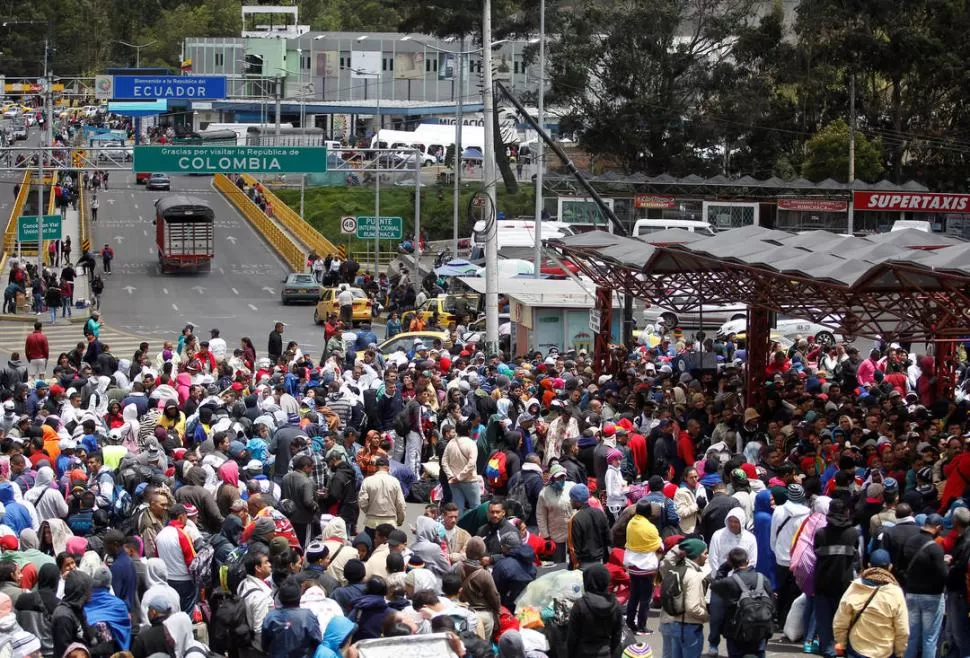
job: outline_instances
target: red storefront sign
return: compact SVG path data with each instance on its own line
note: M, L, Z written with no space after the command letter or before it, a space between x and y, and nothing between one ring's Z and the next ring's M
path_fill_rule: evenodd
M675 198L667 195L653 194L636 194L634 197L634 204L636 209L676 209L679 207Z
M777 201L778 210L795 211L824 212L847 212L848 206L848 202L839 200L828 200L804 198L784 198Z
M904 193L894 192L881 192L855 191L853 197L854 209L862 211L909 211L935 213L963 213L970 210L970 195L964 194L909 192Z

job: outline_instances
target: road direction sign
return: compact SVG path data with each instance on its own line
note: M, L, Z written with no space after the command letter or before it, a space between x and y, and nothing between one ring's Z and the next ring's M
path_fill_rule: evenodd
M222 173L327 173L327 150L323 147L228 146L195 146L180 145L176 146L134 146L133 167L135 171L150 172L209 174Z
M358 225L356 217L350 216L341 218L341 233L348 234L356 233Z
M36 242L38 239L38 226L39 220L38 216L20 216L18 219L18 240L21 242ZM45 215L43 218L43 240L57 240L61 239L61 229L62 221L60 215Z
M403 218L382 216L379 223L379 239L400 240L403 238ZM374 216L356 216L356 237L360 239L374 239L376 222Z

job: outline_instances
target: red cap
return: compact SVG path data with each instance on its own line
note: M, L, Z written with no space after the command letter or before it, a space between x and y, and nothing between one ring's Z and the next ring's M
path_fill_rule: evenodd
M0 549L7 550L17 550L19 547L19 542L16 536L10 535L6 535L0 538Z
M602 432L603 436L608 437L615 435L615 425L612 423L605 423L602 428Z
M757 479L757 470L755 465L745 462L740 467L745 474L749 480Z
M471 357L471 352L467 350L462 350L459 355L460 357L467 358Z
M663 488L664 497L668 498L673 499L676 493L678 488L676 484L672 483L667 483Z
M438 362L439 370L443 373L447 373L451 368L452 363L450 358L446 357L441 357Z
M50 391L51 395L62 395L65 393L65 389L59 384L55 384L51 386Z

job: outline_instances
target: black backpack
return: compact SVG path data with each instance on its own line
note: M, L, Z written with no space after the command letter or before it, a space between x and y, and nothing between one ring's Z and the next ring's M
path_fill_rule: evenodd
M514 476L515 482L509 487L506 502L516 504L521 508L519 515L523 522L532 516L533 506L529 499L528 493L525 484L525 479L521 471Z
M686 609L684 585L684 578L688 567L685 562L680 562L665 573L661 581L660 598L661 608L672 617L683 617L686 613Z
M725 635L733 640L746 644L755 644L772 637L774 627L775 604L773 598L767 591L764 585L764 576L756 572L757 584L752 588L748 588L738 573L734 573L732 578L739 588L741 593L732 616L725 630Z
M223 591L216 591L212 596L210 605L212 612L209 624L209 643L212 650L224 655L236 655L240 649L251 646L255 631L249 626L244 598L255 589L243 591L243 597L238 596L234 593L227 593Z

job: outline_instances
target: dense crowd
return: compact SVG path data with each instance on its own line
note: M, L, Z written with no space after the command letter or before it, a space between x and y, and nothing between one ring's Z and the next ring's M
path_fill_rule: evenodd
M441 641L441 655L583 658L650 655L649 634L660 631L665 658L763 655L769 638L800 642L804 653L879 657L969 656L968 590L970 454L966 403L935 395L933 363L888 344L861 360L852 345L820 351L804 340L776 353L764 371L763 405L746 403L744 346L728 336L709 345L721 360L716 370L680 372L676 358L696 345L676 334L619 351L614 372L595 374L585 350L492 357L471 343L414 340L405 350L383 355L369 326L330 341L320 362L284 341L285 323L276 323L262 355L247 337L232 349L214 328L204 341L189 324L176 341L142 345L131 358L117 358L101 344L97 318L84 325L84 341L50 365L40 325L0 375L0 643L10 643L14 658L222 654L237 658L353 657L379 647ZM408 502L424 504L423 513L408 516Z

